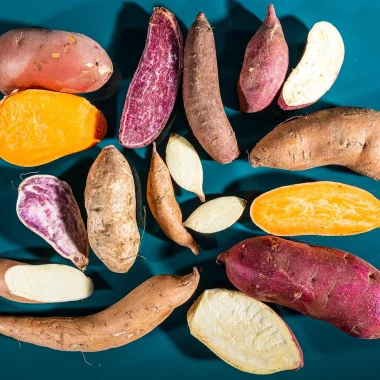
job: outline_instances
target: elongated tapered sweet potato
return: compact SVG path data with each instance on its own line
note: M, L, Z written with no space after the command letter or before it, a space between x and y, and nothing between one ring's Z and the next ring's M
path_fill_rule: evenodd
M0 104L0 157L11 164L27 167L42 165L64 156L84 150L96 144L105 136L107 129L107 124L103 114L83 98L78 96L50 91L42 90L28 90L15 93L3 99Z
M262 25L250 41L246 49L243 64L238 83L238 93L241 111L250 113L260 111L267 107L273 100L276 96L285 78L289 62L289 56L288 47L282 29L280 22L276 16L274 6L270 4L267 11L267 15Z
M199 284L199 274L195 267L193 273L185 276L158 275L148 280L136 288L120 301L103 311L86 317L35 317L13 316L0 316L0 333L21 341L62 351L70 351L93 352L106 350L123 346L146 335L161 323L179 306L186 302L193 294Z
M178 244L190 248L194 254L199 254L199 248L192 236L186 230L182 223L182 214L179 206L175 198L172 182L168 168L157 152L155 143L154 142L150 169L148 177L147 190L147 199L149 207L155 219L158 223L165 234L172 240Z
M228 277L235 287L244 293L262 301L276 303L296 310L309 316L331 323L346 333L355 337L372 339L380 338L380 272L371 265L358 257L343 251L326 247L312 246L302 243L294 242L272 236L265 236L244 240L219 256L217 261L225 264Z
M47 175L34 175L26 179L20 184L16 209L18 217L24 225L47 241L61 256L72 261L79 269L84 270L88 264L89 247L86 229L78 206L73 194L70 186L66 183L53 176Z
M378 148L380 144L380 113L370 109L350 107L337 107L316 112L307 116L294 118L279 125L256 144L250 154L250 162L253 167L269 167L290 170L302 170L327 165L340 165L376 180L380 180L380 152Z
M183 66L183 37L175 16L164 7L155 8L149 23L147 38L145 48L137 69L129 87L120 124L119 136L120 144L128 148L138 148L148 145L157 138L163 129L173 109L182 76Z
M321 181L281 187L263 194L255 199L251 206L251 217L254 223L268 233L280 236L313 235L340 236L357 234L369 231L380 226L380 201L366 191L356 187L334 182L325 182Z
M220 163L225 164L235 160L239 155L239 151L235 134L231 126L224 110L220 93L217 62L214 37L212 29L205 16L204 13L199 13L196 18L190 29L185 43L184 60L183 89L183 97L186 114L191 128L195 136L205 150L212 158Z

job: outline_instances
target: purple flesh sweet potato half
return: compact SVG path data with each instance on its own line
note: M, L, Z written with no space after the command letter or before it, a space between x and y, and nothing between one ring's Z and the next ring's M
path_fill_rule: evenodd
M120 123L119 140L121 145L128 148L137 148L147 146L157 138L163 129L173 109L182 76L183 66L183 37L175 16L169 10L162 8L155 8L150 20L145 48L137 69L132 80L128 90Z
M72 261L79 269L84 270L88 264L89 247L86 229L76 201L69 185L53 176L47 175L35 175L26 179L20 184L19 188L17 204L17 214L19 218L24 225L47 241L61 256Z
M228 277L234 286L244 293L261 301L275 303L291 308L311 317L331 323L346 333L354 337L372 339L380 338L380 272L367 262L349 253L340 250L294 242L272 236L265 236L246 239L218 256L217 262L225 264Z

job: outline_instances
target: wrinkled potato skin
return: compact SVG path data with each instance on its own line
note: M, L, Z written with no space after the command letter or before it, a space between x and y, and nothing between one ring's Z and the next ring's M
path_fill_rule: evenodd
M13 91L33 88L50 90L71 93L85 93L97 90L103 86L111 76L113 71L112 63L106 52L97 42L82 34L55 30L41 29L14 29L0 36L0 90L3 94L7 95Z
M90 245L95 253L111 271L118 273L124 273L128 271L135 261L139 249L140 239L136 218L136 201L134 180L129 164L122 154L113 146L106 146L101 152L93 164L88 174L85 192L85 205L88 217L87 226Z

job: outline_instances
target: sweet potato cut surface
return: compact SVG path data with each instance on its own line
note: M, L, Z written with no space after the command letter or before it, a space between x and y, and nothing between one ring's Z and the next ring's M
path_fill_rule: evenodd
M148 145L156 139L163 129L173 109L182 76L183 66L183 37L175 16L165 8L155 8L149 23L148 32L145 48L137 69L129 87L120 124L119 139L122 145L128 148L136 148Z
M268 233L280 236L313 235L340 236L357 234L369 231L380 226L380 202L371 194L359 188L335 182L314 182L282 187L265 193L254 200L251 206L251 217L254 223Z
M103 311L99 313L85 317L36 317L0 316L0 333L21 341L57 350L66 351L97 352L123 346L147 334L160 324L172 313L174 309L187 301L193 294L199 283L199 272L194 268L193 273L185 276L158 275L148 280L136 288L120 301Z
M273 310L263 303L239 292L222 289L205 290L188 312L187 317L191 334L203 343L223 360L232 366L242 371L255 374L269 374L285 370L300 369L303 365L303 355L297 340L287 325Z
M27 90L10 95L3 99L0 105L0 157L11 164L27 167L45 164L61 157L87 149L98 143L105 136L107 129L106 120L100 111L83 98L78 96L42 90Z
M219 256L217 261L225 264L228 277L234 286L244 293L259 300L279 304L294 309L311 317L331 323L346 333L355 337L372 339L380 338L380 272L367 262L349 253L336 249L316 246L290 241L272 236L263 236L244 240Z

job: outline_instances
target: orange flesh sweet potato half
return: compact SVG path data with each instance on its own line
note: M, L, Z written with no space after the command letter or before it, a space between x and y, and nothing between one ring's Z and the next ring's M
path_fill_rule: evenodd
M339 236L358 234L369 231L380 226L380 202L371 194L364 190L351 186L333 182L314 182L282 187L265 193L254 200L251 207L251 217L254 223L265 231L271 234L281 236L312 235Z
M20 166L29 167L45 164L67 155L84 150L96 144L105 136L107 129L106 120L100 111L83 98L74 95L43 90L28 90L15 93L3 99L0 104L0 157L9 163Z

